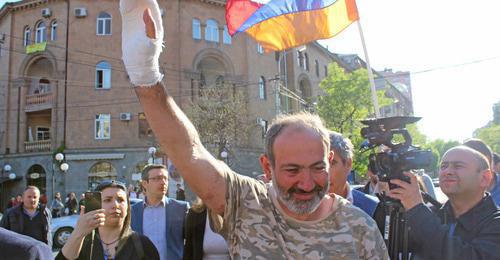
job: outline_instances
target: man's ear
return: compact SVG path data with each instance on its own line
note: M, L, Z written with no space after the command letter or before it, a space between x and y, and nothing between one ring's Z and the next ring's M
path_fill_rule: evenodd
M353 159L352 158L348 158L346 161L346 166L350 169L352 169Z
M493 174L491 170L489 169L485 170L484 169L481 173L481 187L485 187L487 191L490 186L490 185L493 180Z
M260 164L265 176L268 181L272 180L272 173L271 175L272 170L272 166L270 161L267 155L261 155L259 158Z
M331 150L330 151L328 154L328 161L331 167L332 163L333 165L334 159L334 152L335 151Z

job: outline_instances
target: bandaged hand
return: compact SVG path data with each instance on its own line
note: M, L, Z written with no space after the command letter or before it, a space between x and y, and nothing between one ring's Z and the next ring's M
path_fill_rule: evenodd
M131 82L134 86L152 86L159 82L163 77L159 70L159 57L162 50L163 42L163 29L160 11L158 4L156 0L120 0L120 10L122 18L122 58Z

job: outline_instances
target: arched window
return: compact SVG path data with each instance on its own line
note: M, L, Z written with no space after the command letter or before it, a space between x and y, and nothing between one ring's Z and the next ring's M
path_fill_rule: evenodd
M99 162L95 164L90 168L88 176L89 176L88 182L89 186L89 190L95 190L95 189L99 183L103 180L116 180L117 176L117 172L116 170L111 163L107 162Z
M40 94L49 93L51 89L50 86L50 81L42 78L39 81L38 87L34 89L33 94Z
M46 42L46 26L44 22L42 21L36 25L35 39L35 43L39 43Z
M309 58L307 53L304 53L304 69L307 71L309 71Z
M324 76L327 77L328 75L328 69L327 65L324 65Z
M227 25L224 26L223 37L223 43L226 44L230 44L232 43L232 39L228 31L228 29Z
M219 42L219 33L218 24L216 20L210 19L206 22L205 36L205 40L208 41L215 42Z
M315 72L317 77L319 77L319 64L318 60L315 60Z
M39 188L40 192L40 194L46 194L47 196L47 191L46 172L43 166L39 165L40 164L35 164L30 167L27 172L26 176L27 185L31 186L35 186Z
M101 12L98 16L97 21L97 31L96 29L97 35L111 35L111 22L112 20L111 15L105 12Z
M264 53L264 49L262 45L258 43L257 44L257 51L259 54L263 54Z
M259 98L263 100L267 99L266 98L266 89L265 78L262 76L260 76L259 79L259 84L258 82L259 88Z
M303 53L301 51L297 51L297 61L300 68L303 68L304 64Z
M217 88L222 88L224 84L224 76L220 75L216 78L215 84Z
M96 79L95 88L98 89L107 89L111 88L111 66L108 62L104 61L100 61L96 66Z
M206 85L206 79L204 74L202 73L201 72L200 77L198 84L198 95L201 96L203 95L203 90L205 89Z
M192 20L192 35L193 39L200 40L201 38L201 24L200 20L195 18L195 19Z
M53 22L52 20L51 27L51 41L53 41L57 40L57 22L55 19Z
M30 45L31 43L31 31L30 27L26 26L24 30L24 35L23 42L24 46Z

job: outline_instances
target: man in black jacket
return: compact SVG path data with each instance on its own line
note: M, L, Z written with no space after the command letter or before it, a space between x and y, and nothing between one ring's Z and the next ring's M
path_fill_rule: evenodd
M34 238L47 244L51 247L52 245L51 231L50 226L52 217L49 209L39 204L40 192L36 186L28 186L23 193L23 202L19 205L13 208L9 209L1 221L0 226L6 229Z
M407 212L408 223L410 235L410 247L413 253L414 259L500 259L500 210L486 191L492 178L492 174L488 161L484 155L466 146L458 146L450 149L445 154L440 165L439 181L441 190L450 198L448 202L434 214L431 209L423 204L416 178L412 174L405 173L411 180L411 184L400 180L391 180L392 183L400 187L391 190L387 195L400 200Z

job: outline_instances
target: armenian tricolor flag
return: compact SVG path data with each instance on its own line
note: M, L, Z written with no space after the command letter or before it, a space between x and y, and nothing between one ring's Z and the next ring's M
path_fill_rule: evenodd
M240 32L245 32L255 39L267 50L272 50L277 51L299 46L318 39L325 39L333 37L359 18L355 0L227 0L226 9L226 18L229 34L233 35Z

